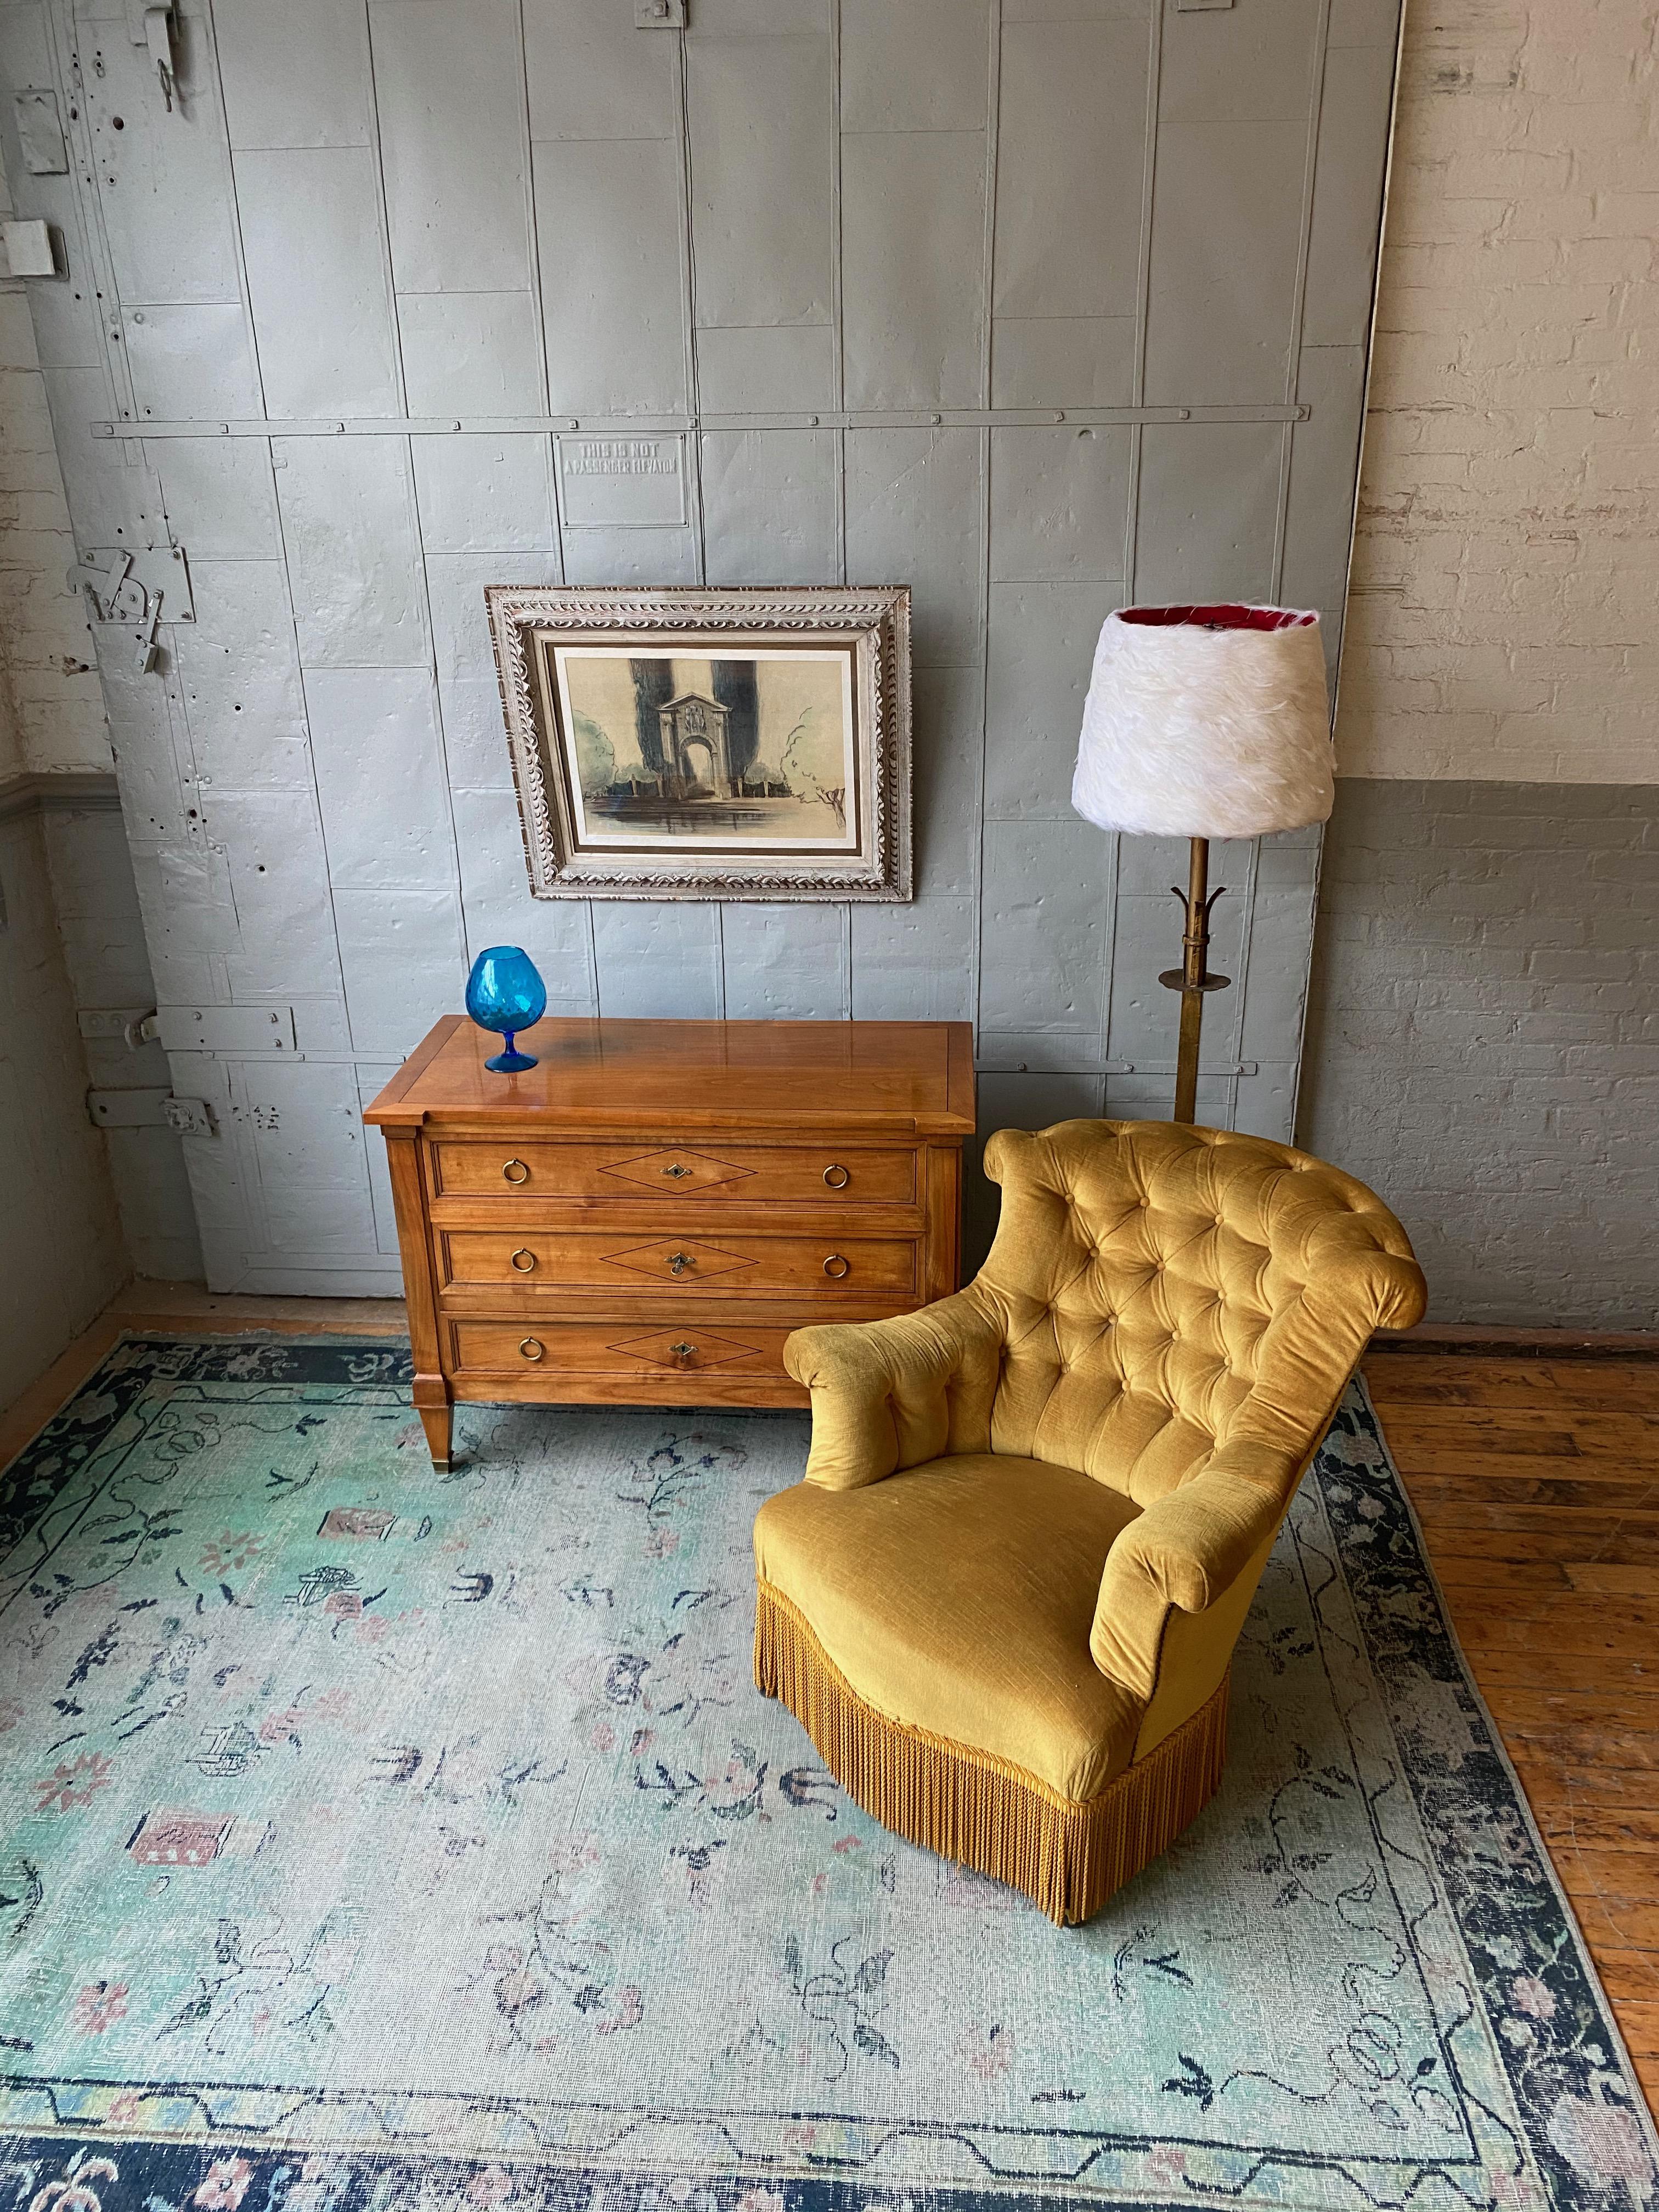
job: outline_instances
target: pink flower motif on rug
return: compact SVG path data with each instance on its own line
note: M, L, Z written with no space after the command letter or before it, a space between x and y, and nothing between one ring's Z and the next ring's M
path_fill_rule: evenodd
M84 1985L78 1992L73 2004L73 2020L77 2031L83 2035L100 2035L127 2013L128 1984L101 1979Z
M247 2191L252 2170L248 2160L237 2156L213 2160L205 2177L193 2193L192 2203L204 2212L235 2212Z
M36 1814L64 1813L85 1808L111 1781L112 1760L104 1753L78 1754L73 1763L60 1762L51 1775L39 1779L33 1785L38 1794Z

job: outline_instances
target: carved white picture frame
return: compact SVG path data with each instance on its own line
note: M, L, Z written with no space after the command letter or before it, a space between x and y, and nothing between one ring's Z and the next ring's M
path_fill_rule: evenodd
M485 590L532 890L537 897L905 902L912 898L910 611L908 587L608 588L495 585ZM851 792L790 793L783 782L745 788L741 767L714 791L659 763L651 774L665 795L629 799L640 784L584 793L572 728L570 672L580 653L610 659L635 642L659 659L742 665L746 659L846 656L854 764ZM665 744L676 713L693 715L699 763L714 756L702 731L725 714L711 697L665 700ZM838 812L843 836L790 841L788 798L821 831ZM653 817L629 843L629 806ZM692 823L703 831L696 844L675 823ZM592 827L596 808L609 808L601 837Z

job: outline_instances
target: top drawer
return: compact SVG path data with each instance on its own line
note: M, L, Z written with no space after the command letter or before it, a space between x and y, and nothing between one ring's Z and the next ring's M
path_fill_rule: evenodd
M622 1142L455 1139L433 1142L428 1149L435 1196L614 1199L635 1201L649 1197L744 1204L833 1202L843 1205L915 1205L917 1198L916 1155L914 1148L836 1148L829 1142L796 1146L728 1145L703 1139L694 1145L671 1147Z

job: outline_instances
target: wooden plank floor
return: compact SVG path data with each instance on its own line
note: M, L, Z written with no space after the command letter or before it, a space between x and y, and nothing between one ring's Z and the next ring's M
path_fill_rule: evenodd
M1464 1356L1393 1349L1370 1358L1364 1373L1396 1463L1421 1521L1457 1633L1516 1769L1607 1988L1650 2106L1659 2112L1659 1359Z

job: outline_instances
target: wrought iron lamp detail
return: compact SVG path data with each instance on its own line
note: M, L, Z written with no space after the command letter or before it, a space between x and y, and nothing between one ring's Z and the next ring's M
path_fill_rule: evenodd
M1267 606L1221 605L1123 608L1107 617L1097 646L1073 789L1073 807L1105 830L1190 839L1188 884L1173 887L1185 916L1182 963L1158 979L1182 995L1174 1119L1195 1120L1203 998L1231 981L1208 970L1211 912L1225 888L1208 889L1210 839L1250 838L1324 821L1334 800L1328 699L1318 617L1315 612Z

